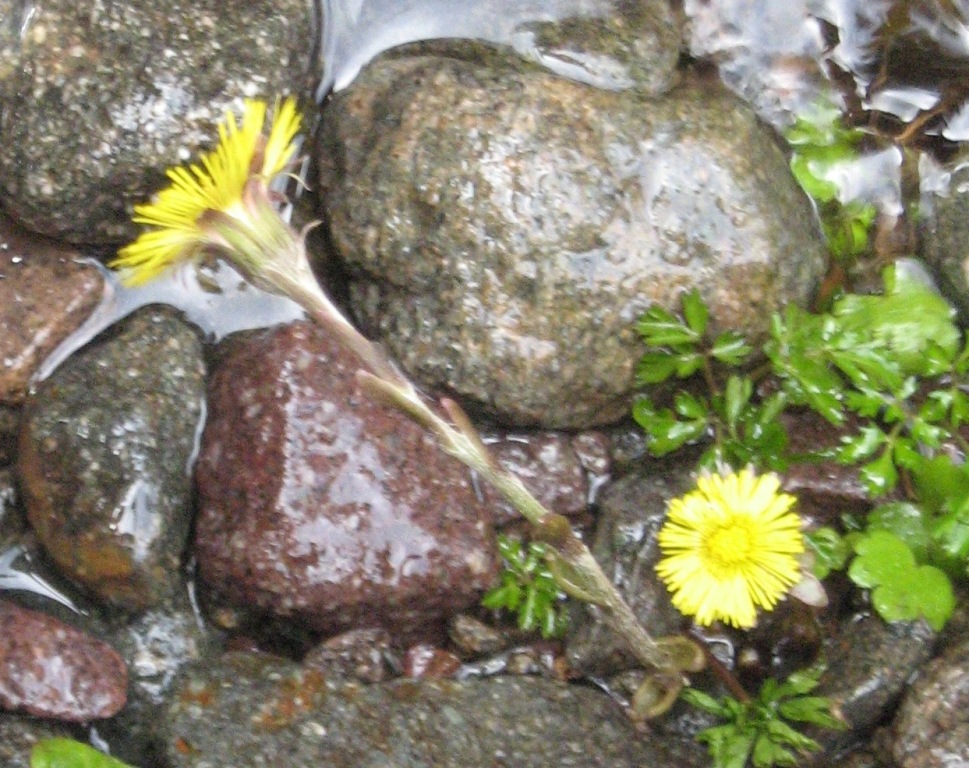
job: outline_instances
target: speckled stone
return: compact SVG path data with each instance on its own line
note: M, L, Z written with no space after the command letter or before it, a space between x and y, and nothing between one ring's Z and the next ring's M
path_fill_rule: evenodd
M952 648L926 666L906 694L892 727L893 734L892 755L899 768L950 768L969 765L969 642Z
M637 733L622 710L606 696L590 688L537 678L500 677L462 682L450 680L399 681L366 686L321 675L278 660L234 655L186 677L165 718L167 757L172 768L199 768L216 765L250 768L258 766L352 766L356 768L548 768L552 766L600 768L698 768L709 764L703 749L692 743L659 739L647 732Z
M48 615L26 609L8 601L0 600L0 706L10 710L22 710L39 717L76 722L82 722L114 716L126 702L127 679L126 666L116 651L106 644Z
M608 469L604 439L600 446L592 434L585 435L576 448L576 436L553 431L486 434L485 440L492 455L501 466L522 480L526 486L547 509L570 518L580 518L588 513L591 484L605 475ZM495 510L495 523L500 526L513 521L523 521L522 514L515 509L490 485L482 483L481 494L486 504ZM598 472L587 470L588 465L597 466Z
M887 623L875 614L859 614L844 618L836 635L826 641L824 653L828 665L814 694L830 698L850 728L844 732L817 729L810 734L822 744L824 751L821 755L834 756L857 740L857 734L868 732L896 707L910 680L917 670L932 657L937 635L924 621ZM822 760L821 765L829 764Z
M80 734L67 725L20 715L0 713L0 768L30 768L30 757L33 747L41 740L52 738L77 738Z
M969 159L963 158L950 171L945 192L926 194L921 210L923 214L921 218L924 256L927 262L934 270L939 279L941 289L959 308L964 321L969 318L969 187Z
M730 327L759 338L766 334L771 313L790 303L806 304L823 272L827 257L810 202L794 182L776 139L751 111L717 84L684 84L662 99L646 100L631 91L608 92L539 72L439 57L379 58L325 110L318 150L323 205L336 248L349 267L354 309L367 332L382 340L409 373L430 388L450 390L506 425L575 428L612 423L628 413L640 348L634 322L653 303L678 310L681 292L697 287L711 309L713 333Z
M314 77L315 3L310 0L259 0L228 4L215 0L164 0L150 3L91 0L45 0L41 4L0 0L0 52L9 53L15 66L0 65L0 200L9 212L31 229L77 242L120 242L131 238L136 231L129 219L132 205L144 201L163 184L165 168L189 160L217 137L215 126L229 108L240 108L243 96L273 98L284 93L308 94Z
M110 336L83 349L42 382L25 406L17 468L29 520L46 550L63 573L103 599L128 609L142 609L156 604L182 585L181 560L188 538L192 508L190 460L195 450L203 412L205 369L198 333L169 308L152 307L141 310L114 328Z
M0 404L20 405L26 396L30 377L47 355L86 319L102 294L103 279L94 266L78 262L83 255L76 250L18 227L6 216L0 213L0 358Z
M233 338L224 343L209 383L209 412L196 473L199 498L195 548L201 579L222 600L298 622L328 634L358 627L384 626L396 638L430 631L435 622L476 602L496 573L490 509L478 502L466 467L443 453L424 431L397 411L377 404L358 388L355 375L360 364L316 324L299 323Z

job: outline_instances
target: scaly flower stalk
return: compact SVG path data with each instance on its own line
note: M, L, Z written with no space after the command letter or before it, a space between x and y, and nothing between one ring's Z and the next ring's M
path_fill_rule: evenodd
M358 332L320 288L310 267L303 233L296 233L280 216L268 185L274 176L288 171L295 155L294 140L301 124L293 99L278 104L268 137L263 135L266 106L258 101L246 101L241 127L231 114L220 128L220 141L215 150L202 156L200 164L168 171L172 185L160 192L152 203L136 207L134 220L150 227L137 240L121 249L111 266L121 270L127 284L143 284L177 264L197 258L212 248L232 262L252 283L265 290L286 296L300 304L312 319L330 330L343 346L358 357L365 369L357 374L362 387L379 400L391 404L434 434L441 448L484 477L534 526L537 536L551 544L550 567L565 591L600 606L609 624L625 640L636 659L655 674L637 697L635 711L643 717L658 714L672 704L682 684L682 672L702 665L703 655L694 644L681 638L654 639L647 633L582 541L576 537L566 519L547 510L517 478L500 467L490 455L467 416L453 400L440 401L446 419L435 411L378 347Z

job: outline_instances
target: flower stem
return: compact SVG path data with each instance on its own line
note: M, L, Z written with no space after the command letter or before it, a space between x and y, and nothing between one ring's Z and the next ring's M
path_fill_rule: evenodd
M550 544L549 566L563 590L600 608L608 625L622 638L637 661L655 674L656 679L671 694L663 698L659 688L659 704L649 712L653 716L670 706L681 683L684 668L665 647L648 633L583 542L576 536L567 520L545 508L517 477L501 467L490 454L469 418L455 401L445 398L438 403L446 418L428 404L415 387L385 355L380 347L363 336L344 316L320 287L309 266L302 240L294 234L294 241L283 257L261 264L259 269L249 271L250 279L259 286L287 296L302 306L313 320L328 330L343 348L355 355L365 369L358 372L358 382L373 398L396 408L435 435L441 449L478 473L530 522L537 538Z

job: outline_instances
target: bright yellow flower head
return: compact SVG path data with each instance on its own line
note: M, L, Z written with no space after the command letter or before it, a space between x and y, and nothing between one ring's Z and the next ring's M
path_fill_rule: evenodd
M202 155L198 164L170 169L166 172L172 184L160 191L151 203L136 206L133 221L150 227L133 242L122 248L110 266L123 271L123 280L131 286L148 282L175 265L194 258L205 248L212 246L228 250L234 259L261 265L264 250L285 238L271 217L272 205L267 187L272 178L287 170L295 155L296 147L294 141L302 122L292 96L277 105L267 138L263 133L267 107L263 101L245 100L241 126L230 112L219 127L219 142L215 149Z
M800 517L790 511L796 498L779 491L779 480L773 473L757 477L750 468L727 475L709 474L700 477L695 490L670 502L666 521L659 533L658 541L664 557L657 565L657 572L672 593L672 603L685 615L695 616L697 624L707 625L719 620L740 628L752 627L756 622L757 607L770 610L801 577L797 556L805 549Z

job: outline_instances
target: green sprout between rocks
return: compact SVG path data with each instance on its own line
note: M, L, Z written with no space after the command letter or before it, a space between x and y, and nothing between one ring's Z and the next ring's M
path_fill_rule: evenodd
M681 697L692 705L721 719L725 723L702 730L696 738L707 745L715 768L744 768L749 765L759 768L775 766L798 766L801 756L821 748L817 741L801 733L789 723L811 724L830 729L844 729L846 724L833 714L830 699L809 695L817 686L823 667L819 665L791 674L783 683L770 678L764 682L756 698L743 701L730 697L716 698L694 688L685 688Z
M480 602L484 608L515 614L519 628L525 631L537 631L545 638L556 638L564 635L568 623L563 601L566 597L546 564L547 548L544 544L533 542L526 544L504 535L498 535L498 548L503 565L499 583L485 594Z
M817 577L848 564L848 576L860 587L871 590L874 607L886 621L922 617L938 630L954 609L951 578L966 579L969 562L969 469L951 456L969 453L961 428L969 422L969 346L956 324L953 309L931 289L901 268L890 267L885 271L883 295L843 295L824 314L813 314L792 306L772 318L769 336L759 355L744 339L734 333L710 334L707 309L696 291L682 297L682 316L654 307L638 322L639 333L647 348L637 372L640 385L656 386L681 378L684 386L672 395L670 407L661 407L645 394L634 403L633 416L647 434L649 450L659 457L689 445L703 447L699 466L746 465L783 472L792 462L828 460L855 466L872 499L902 488L907 504L879 506L844 537L832 527L809 533L808 541L816 556ZM781 415L787 411L814 411L841 433L840 441L805 456L792 453Z
M829 101L822 100L807 109L784 134L793 151L790 164L793 175L805 192L814 199L832 256L838 262L846 265L869 250L871 228L877 216L877 208L870 203L856 200L839 201L840 188L835 179L840 168L860 158L860 145L866 136L861 130L843 126L841 108Z
M129 765L101 752L86 744L68 738L52 738L38 742L32 749L30 761L30 768L131 768Z

